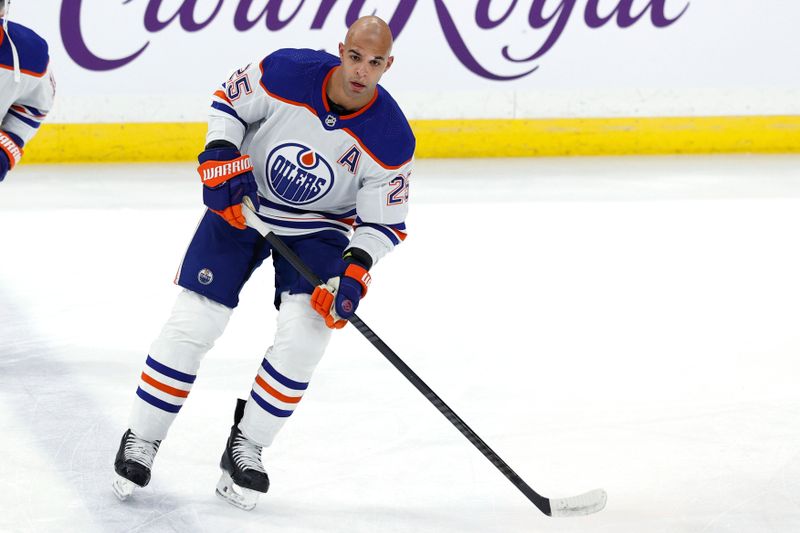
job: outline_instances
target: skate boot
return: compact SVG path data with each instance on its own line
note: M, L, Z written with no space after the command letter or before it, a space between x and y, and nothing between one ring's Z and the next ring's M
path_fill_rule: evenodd
M247 439L237 427L243 415L246 401L238 399L233 424L228 441L220 462L222 474L216 488L216 494L235 506L245 510L251 510L255 507L259 494L268 492L269 480L261 460L262 447Z
M131 495L135 488L145 486L150 482L152 464L161 442L160 440L152 442L143 439L135 435L132 430L128 429L123 436L116 456L114 465L117 476L112 484L113 491L120 500L124 500Z

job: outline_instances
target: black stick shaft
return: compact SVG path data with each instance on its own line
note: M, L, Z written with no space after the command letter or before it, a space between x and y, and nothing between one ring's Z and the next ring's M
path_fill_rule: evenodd
M538 494L497 455L463 420L409 367L355 314L348 319L366 339L410 382L442 413L449 422L453 425L504 475L539 509L546 515L551 516L551 508L549 499ZM265 235L266 239L280 255L284 256L301 275L314 287L324 283L279 237L270 232Z

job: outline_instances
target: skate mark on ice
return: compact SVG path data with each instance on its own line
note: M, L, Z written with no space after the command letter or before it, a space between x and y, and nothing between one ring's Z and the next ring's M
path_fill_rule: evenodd
M35 320L22 306L13 301L9 292L0 287L0 371L0 406L15 422L13 426L28 434L18 435L20 441L28 442L39 451L40 456L64 482L65 486L74 488L61 507L82 509L92 522L87 529L101 531L133 531L157 522L160 530L204 531L194 509L160 492L156 486L136 494L135 501L120 504L113 495L110 486L113 475L113 460L125 420L110 420L100 400L85 390L83 385L93 380L102 383L108 375L79 373L80 360L73 363L64 360L64 356L77 350L69 345L57 346L33 327ZM26 499L27 509L18 509L17 513L27 515L29 528L37 530L62 520L64 516L48 514L48 507ZM20 482L34 485L39 482L44 486L32 488L46 498L52 489L40 482L34 471ZM9 457L10 469L16 469L13 457Z

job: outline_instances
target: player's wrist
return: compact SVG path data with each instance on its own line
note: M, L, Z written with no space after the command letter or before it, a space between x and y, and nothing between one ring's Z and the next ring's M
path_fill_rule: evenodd
M348 264L354 263L357 264L366 270L370 270L373 265L373 260L369 253L362 249L354 247L350 247L344 251L342 258Z
M224 140L213 140L206 145L205 148L206 151L214 149L226 148L230 148L238 151L238 147L230 141Z
M214 148L210 148L205 150L198 155L198 163L204 164L210 161L229 161L241 157L242 155L240 151L234 147L218 147Z

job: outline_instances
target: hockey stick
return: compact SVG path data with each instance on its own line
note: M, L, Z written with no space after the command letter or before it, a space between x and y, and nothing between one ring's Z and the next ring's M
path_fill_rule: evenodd
M547 498L537 493L523 480L427 385L355 314L348 319L366 339L410 382L501 472L542 512L549 516L560 517L586 515L598 512L605 507L607 496L605 490L597 489L580 495L564 498ZM280 238L270 231L269 226L256 215L247 197L243 211L248 225L264 236L277 252L289 261L296 270L314 287L324 283Z

